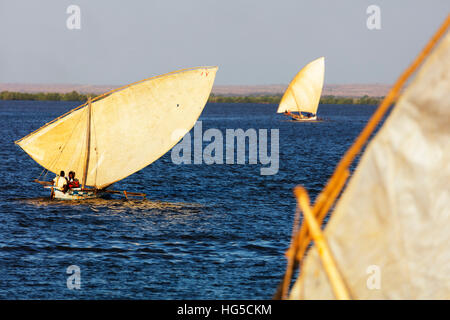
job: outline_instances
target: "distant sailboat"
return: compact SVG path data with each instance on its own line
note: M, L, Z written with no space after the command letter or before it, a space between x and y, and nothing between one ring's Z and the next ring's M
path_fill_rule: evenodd
M278 297L295 299L448 299L450 295L450 232L449 190L450 169L450 40L450 15L410 66L404 71L371 118L367 125L341 160L326 186L311 206L306 192L301 186L295 189L298 204L291 246L287 252L288 266ZM348 182L349 168L401 92L403 87L415 72L415 77L401 95L383 125L367 146L354 173ZM289 294L289 287L296 268L300 268L297 279ZM320 227L326 216L330 218L323 232ZM300 228L300 211L304 218Z
M218 67L202 67L182 70L143 80L117 89L97 97L57 118L19 140L15 142L34 160L48 171L58 174L62 170L70 170L79 174L81 187L64 192L44 181L35 180L48 188L52 189L52 196L61 199L83 199L96 197L105 192L107 187L142 169L158 159L168 151L192 128L202 112L212 88Z
M294 78L289 85L280 102L277 113L283 113L289 116L294 120L299 121L312 121L317 120L317 111L323 87L325 67L324 60L324 56L311 62L302 69Z

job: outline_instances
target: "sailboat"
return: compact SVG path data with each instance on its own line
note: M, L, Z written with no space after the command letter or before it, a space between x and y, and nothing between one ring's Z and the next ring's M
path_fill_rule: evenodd
M325 67L324 60L324 56L309 63L301 70L298 73L291 82L285 92L279 104L277 111L277 113L283 113L296 121L313 121L317 120L317 111L323 87Z
M343 157L324 189L317 197L314 204L310 205L308 193L299 185L294 191L297 203L291 246L287 252L288 264L281 287L281 297L288 299L450 299L450 234L447 229L450 224L449 193L450 170L450 14L443 24L408 68L404 71L353 144ZM366 148L350 180L349 168L364 147ZM380 130L370 139L378 126L390 109L395 104ZM297 279L289 293L291 278L297 267L299 271ZM323 231L321 227L326 216L330 217ZM300 212L304 219L300 226ZM409 85L403 90L411 77Z
M218 67L200 67L181 70L143 80L124 86L101 95L68 112L15 142L19 146L34 160L44 168L43 172L52 172L58 175L61 170L74 172L80 176L80 188L74 188L64 192L56 188L50 183L39 179L34 180L50 190L52 197L59 199L85 199L98 197L106 192L113 193L118 191L106 190L109 186L144 168L161 157L175 145L193 127L203 110L211 91ZM125 191L124 195L144 195Z

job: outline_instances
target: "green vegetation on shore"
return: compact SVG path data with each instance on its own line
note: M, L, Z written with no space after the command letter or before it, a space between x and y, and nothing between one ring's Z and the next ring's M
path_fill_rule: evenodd
M85 102L88 98L88 96L95 97L95 95L89 94L81 94L75 91L68 93L28 93L3 91L0 94L0 100L24 100L47 101L78 101ZM214 103L244 103L267 104L277 104L280 102L282 95L264 95L242 96L228 96L211 94L208 101ZM350 104L373 105L378 105L381 101L383 97L370 97L366 95L358 98L331 96L322 96L320 100L320 104Z
M225 96L219 95L217 96L212 94L207 102L230 103L250 103L273 104L277 104L280 102L282 95L272 95L250 96ZM384 97L370 97L366 95L358 98L354 97L326 96L322 96L320 100L320 104L331 104L368 105L378 105Z
M88 96L94 97L96 95L88 94L81 94L75 91L68 93L41 93L43 92L35 93L14 92L6 91L2 91L0 94L0 100L24 100L47 101L86 101L88 98Z

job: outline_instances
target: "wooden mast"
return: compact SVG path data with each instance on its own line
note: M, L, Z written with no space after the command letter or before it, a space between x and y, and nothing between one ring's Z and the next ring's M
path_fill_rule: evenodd
M292 88L291 86L290 89L291 91L297 106L300 118L304 118L303 117L301 113L300 106L298 102L296 97L295 92Z
M91 98L89 95L88 99L87 112L87 121L86 142L86 153L83 171L82 186L82 191L85 187L87 178L89 162L91 133Z

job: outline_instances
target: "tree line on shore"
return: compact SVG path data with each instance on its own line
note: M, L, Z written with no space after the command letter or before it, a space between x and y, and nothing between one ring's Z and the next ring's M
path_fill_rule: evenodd
M90 95L91 98L97 96L92 94L84 94L74 91L67 93L45 93L41 92L37 93L12 92L8 91L2 91L0 94L0 100L23 100L46 101L86 101ZM280 102L282 95L263 95L241 96L233 96L217 95L211 94L207 102L216 103L244 103L267 104L277 104ZM348 104L352 105L356 104L367 105L378 105L381 101L383 97L370 97L366 95L362 97L344 97L328 95L321 97L320 102L322 104Z
M229 103L245 103L268 104L279 104L279 103L283 95L272 95L250 96L233 96L213 95L212 93L208 101L208 102ZM320 100L320 104L347 104L352 105L356 104L367 105L378 105L384 97L370 97L366 95L362 97L345 97L328 95L326 96L322 96Z
M95 97L95 95L89 94L82 94L74 91L67 93L57 93L53 92L43 93L45 92L33 93L16 92L6 91L2 91L0 94L0 100L23 100L46 101L86 101L89 96Z

